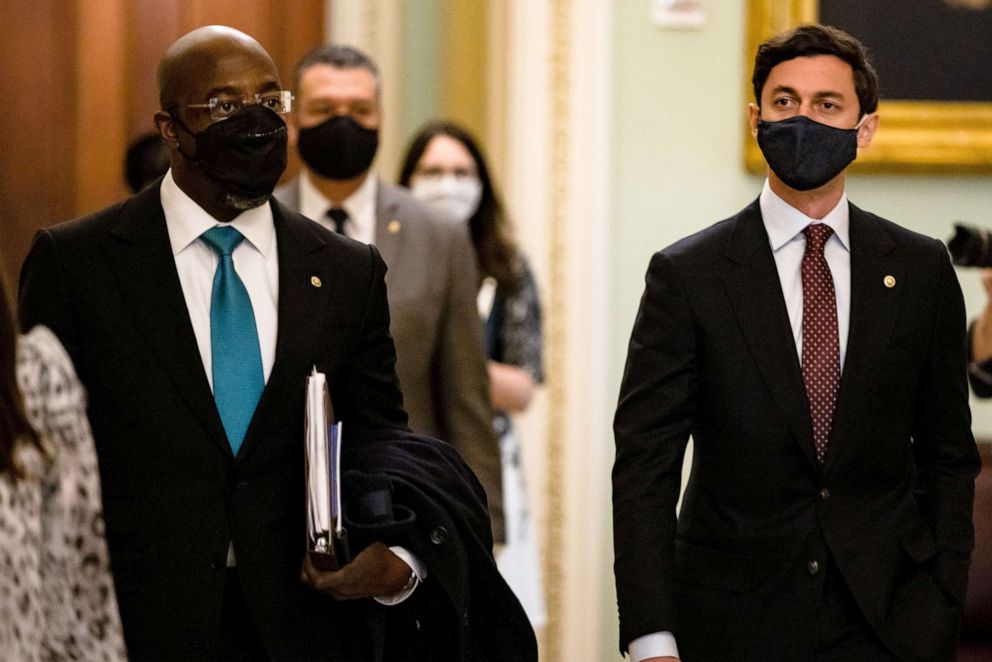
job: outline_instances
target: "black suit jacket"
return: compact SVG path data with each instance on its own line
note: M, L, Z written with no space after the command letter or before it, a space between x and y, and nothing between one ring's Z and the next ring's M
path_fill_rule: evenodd
M803 659L801 647L808 642L827 562L834 563L875 633L903 660L952 660L973 539L971 516L974 478L979 468L967 400L964 309L959 287L943 245L854 207L850 207L851 295L849 339L830 443L822 468L816 460L802 374L778 276L757 201L737 215L655 254L648 269L645 291L634 328L614 426L617 450L613 475L616 572L622 650L636 637L660 630L673 631L685 660ZM688 436L694 439L692 470L677 521L675 509Z
M157 185L126 201L91 216L40 231L20 275L20 311L25 327L43 323L53 329L67 348L88 391L90 416L100 462L108 540L128 649L132 659L217 659L226 553L233 540L244 596L267 650L276 659L364 659L363 618L349 603L339 603L301 584L299 577L304 548L303 429L305 378L313 365L328 375L336 412L352 444L376 428L407 428L396 376L384 281L385 266L374 248L332 234L272 201L279 260L278 340L274 365L238 456L232 456L203 368L172 255Z
M366 443L344 447L343 456L346 521L352 505L348 488L357 477L366 482L379 480L387 485L393 507L401 506L414 513L412 525L406 528L400 538L383 540L388 544L401 544L415 553L430 569L426 580L406 602L394 607L372 606L373 640L381 642L383 661L414 660L425 662L534 662L537 658L537 642L523 607L500 574L492 555L492 538L484 488L452 445L429 437L391 432L370 436ZM368 534L351 526L348 537L361 547Z

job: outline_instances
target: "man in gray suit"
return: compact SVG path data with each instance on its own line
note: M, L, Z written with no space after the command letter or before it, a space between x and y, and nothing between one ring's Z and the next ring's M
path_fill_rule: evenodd
M492 415L481 330L475 301L478 281L476 260L465 225L439 218L401 188L382 182L370 170L377 148L381 114L379 75L375 62L355 48L324 44L305 55L297 65L295 76L296 109L291 121L291 136L305 165L304 173L274 191L280 201L330 229L377 246L388 267L386 278L391 319L390 330L397 348L397 370L412 429L453 443L479 478L488 496L495 540L503 540L502 491L498 443L491 426Z

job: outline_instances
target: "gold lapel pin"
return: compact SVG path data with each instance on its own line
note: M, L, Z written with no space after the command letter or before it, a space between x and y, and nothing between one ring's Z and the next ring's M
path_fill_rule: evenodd
M886 275L883 280L884 285L888 288L893 288L896 284L896 280L894 276L890 275Z
M399 220L394 219L389 222L387 226L387 231L391 234L397 234L401 228L401 224Z
M318 288L322 287L322 282L320 278L316 276L312 276L310 280L311 283L313 287Z

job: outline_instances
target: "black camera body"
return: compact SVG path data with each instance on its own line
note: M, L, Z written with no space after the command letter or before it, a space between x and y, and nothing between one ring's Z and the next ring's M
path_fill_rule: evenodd
M955 234L947 244L951 255L953 264L964 267L978 267L983 268L992 267L992 233L988 230L954 223Z

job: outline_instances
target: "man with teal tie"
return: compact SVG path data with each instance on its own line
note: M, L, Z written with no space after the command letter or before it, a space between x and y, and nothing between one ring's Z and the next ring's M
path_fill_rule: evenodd
M199 237L221 257L213 280L210 313L212 368L215 400L233 453L237 454L264 386L264 378L256 325L249 295L234 266L233 251L246 238L233 227L216 226L204 233Z
M328 376L336 414L351 444L382 428L406 432L407 419L396 377L382 262L375 248L333 234L269 199L286 163L286 114L292 105L270 57L254 39L229 28L211 26L184 35L167 50L158 70L161 109L154 115L158 131L169 152L171 169L157 184L110 209L39 232L21 275L21 313L24 325L46 324L68 348L86 388L103 481L107 531L130 659L177 660L256 659L370 659L362 636L374 601L345 601L334 598L377 598L384 603L401 601L415 591L426 569L405 549L372 543L341 573L320 574L306 567L309 586L301 578L304 539L303 426L305 378L314 365Z

